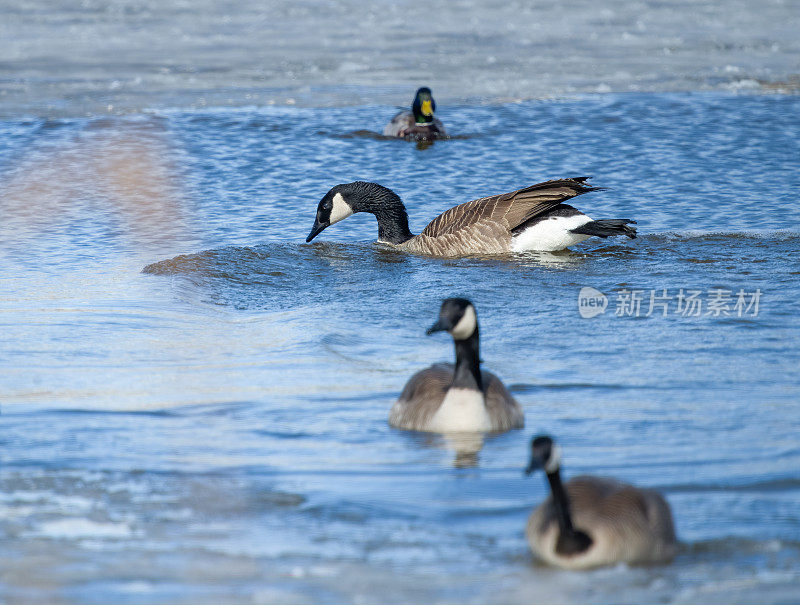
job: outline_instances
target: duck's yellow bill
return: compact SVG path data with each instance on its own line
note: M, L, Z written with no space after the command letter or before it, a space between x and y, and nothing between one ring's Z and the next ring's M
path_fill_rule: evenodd
M421 111L423 115L427 116L431 116L433 113L432 108L432 104L431 100L423 100L421 106Z

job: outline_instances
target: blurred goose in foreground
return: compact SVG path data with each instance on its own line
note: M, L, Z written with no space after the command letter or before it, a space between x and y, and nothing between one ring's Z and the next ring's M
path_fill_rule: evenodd
M553 494L531 514L527 524L526 534L532 551L547 563L567 569L584 569L621 563L634 564L651 564L668 562L675 554L677 547L671 511L665 499L655 491L637 488L614 479L585 476L576 477L563 485L560 476L560 449L549 436L536 436L531 443L531 459L525 473L529 474L537 469L544 469Z
M430 88L422 87L417 90L412 105L411 111L402 111L396 114L385 128L383 132L384 136L404 138L426 141L437 139L448 138L443 123L434 114L436 107Z
M334 186L319 202L314 224L306 242L310 241L326 228L358 212L367 212L375 215L378 223L378 241L406 251L437 256L461 256L475 254L500 254L532 250L545 251L561 250L595 236L603 238L616 235L636 236L636 229L629 226L631 219L610 219L594 220L564 202L576 196L599 189L585 184L588 176L547 181L508 193L486 197L455 206L438 216L417 235L410 233L406 209L399 196L389 189L376 183L360 181Z
M457 432L495 432L524 427L524 416L521 408L496 375L480 369L478 324L475 309L471 302L462 298L448 298L442 302L438 321L426 332L448 331L455 341L456 365L441 363L420 371L411 377L390 412L389 422L391 426L403 429L446 433Z

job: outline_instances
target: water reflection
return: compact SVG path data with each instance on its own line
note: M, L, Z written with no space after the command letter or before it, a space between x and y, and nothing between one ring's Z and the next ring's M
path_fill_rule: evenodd
M43 122L40 131L42 135L35 145L24 151L5 173L0 186L0 211L4 219L0 227L0 239L7 244L36 241L40 234L57 232L70 238L70 244L81 237L83 225L100 223L100 231L109 239L123 238L132 245L157 247L187 238L190 230L185 210L185 199L165 125L154 119L129 121L104 119L86 123L77 133L51 127L49 122ZM92 240L97 241L97 230L93 228Z
M453 466L459 468L467 468L476 467L479 462L479 454L484 444L484 435L480 433L449 433L442 436L446 448L455 453L453 461Z
M477 467L479 463L479 455L485 441L484 433L474 432L434 433L422 432L415 432L419 437L419 443L424 447L434 449L444 450L453 454L452 466L456 468L470 468Z

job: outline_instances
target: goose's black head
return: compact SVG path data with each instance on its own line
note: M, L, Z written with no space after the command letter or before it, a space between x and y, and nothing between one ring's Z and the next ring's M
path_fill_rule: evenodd
M306 239L308 243L327 227L344 219L357 212L369 212L377 217L379 225L379 239L391 243L398 243L409 239L412 235L408 228L408 219L405 208L401 200L392 190L373 182L357 181L349 183L336 185L328 191L319 203L313 227Z
M309 242L327 227L346 218L355 212L351 203L347 201L346 196L353 198L352 187L353 183L349 184L341 184L334 187L328 191L319 203L313 227L305 242Z
M549 435L540 435L533 438L531 442L531 455L529 463L526 469L526 474L530 474L536 470L542 469L549 475L560 469L560 448Z
M438 331L448 331L455 340L465 340L469 338L477 331L478 327L477 318L474 306L469 300L462 298L448 298L443 301L440 309L438 321L431 326L427 331L429 335Z
M432 123L436 105L429 87L421 87L416 93L412 106L412 112L415 119L415 123L419 124Z

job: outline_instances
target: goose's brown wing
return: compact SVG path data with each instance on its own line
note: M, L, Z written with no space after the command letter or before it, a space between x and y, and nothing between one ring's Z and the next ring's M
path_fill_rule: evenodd
M647 511L646 504L642 498L640 490L613 478L581 475L573 478L566 484L571 506L577 514L586 510L603 518L614 518L624 514L645 518Z
M453 364L439 363L418 372L409 379L398 399L391 409L389 423L394 427L415 430L424 430L430 420L439 408L453 379L454 368Z
M517 428L522 428L524 424L524 414L521 407L503 384L499 378L490 372L483 370L482 376L485 393L486 407L492 422L492 431L504 431Z
M453 234L466 229L496 225L508 233L538 215L578 195L599 189L584 184L589 177L578 177L566 179L553 180L537 184L515 191L467 202L451 208L440 215L427 225L420 235L435 238Z
M671 511L663 496L653 490L638 488L610 478L579 476L566 483L576 528L584 526L590 531L602 531L613 543L618 544L624 560L660 560L673 556L676 540Z

